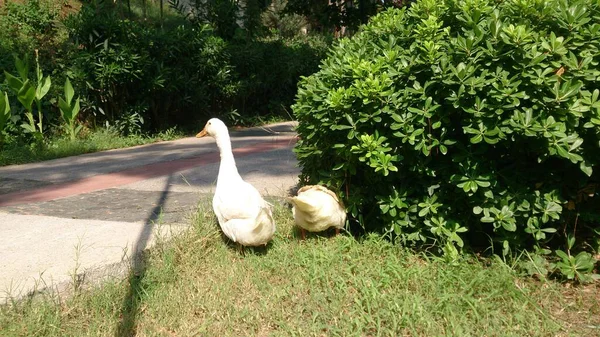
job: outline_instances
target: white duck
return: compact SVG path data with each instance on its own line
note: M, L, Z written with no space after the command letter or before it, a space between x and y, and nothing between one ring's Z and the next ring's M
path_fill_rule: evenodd
M335 193L323 186L317 185L308 185L303 187L298 191L297 196L289 199L293 206L292 210L294 217L295 223L300 227L302 239L305 239L306 234L306 230L313 232L321 232L333 226L336 230L336 234L339 234L340 229L343 228L346 220L346 212L344 206Z
M238 173L233 154L228 129L222 121L216 118L212 118L206 124L204 129L196 135L198 139L207 135L214 138L219 149L221 157L216 189L213 199L213 209L218 219L219 224L224 234L233 241L242 246L258 246L265 245L273 238L276 227L272 216L271 205L263 199L255 187L244 181Z

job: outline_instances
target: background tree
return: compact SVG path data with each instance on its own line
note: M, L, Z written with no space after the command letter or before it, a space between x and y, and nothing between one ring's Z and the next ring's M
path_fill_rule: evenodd
M307 16L312 28L318 31L333 31L339 35L344 35L356 31L359 25L367 23L368 19L383 9L389 7L400 7L408 4L412 0L287 0L286 12Z

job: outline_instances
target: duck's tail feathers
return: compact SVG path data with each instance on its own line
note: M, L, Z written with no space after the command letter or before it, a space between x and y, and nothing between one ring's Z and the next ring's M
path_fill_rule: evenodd
M290 201L301 211L306 213L310 213L315 211L318 210L318 205L314 205L314 201L303 198L299 196L295 197L292 197Z

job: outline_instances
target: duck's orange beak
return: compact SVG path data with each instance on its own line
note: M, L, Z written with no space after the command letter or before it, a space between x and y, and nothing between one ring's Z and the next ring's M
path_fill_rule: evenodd
M207 135L207 132L205 127L203 130L196 135L196 138L201 138Z

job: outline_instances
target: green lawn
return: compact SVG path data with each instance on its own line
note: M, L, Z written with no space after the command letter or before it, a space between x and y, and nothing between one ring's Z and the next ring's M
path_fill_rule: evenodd
M0 146L0 166L15 165L48 160L113 149L123 148L163 141L173 140L187 136L193 136L205 126L199 123L195 128L184 130L172 128L153 134L138 134L126 136L122 136L115 129L98 128L73 141L64 137L56 137L47 139L45 144L41 145L37 144L9 143ZM228 121L228 124L232 124L232 130L247 127L259 126L286 121L282 118L274 115L269 116L240 118L236 119L235 123Z
M550 281L543 282L517 276L505 263L493 260L478 260L472 257L453 265L402 249L375 235L358 240L346 234L334 237L312 235L305 241L300 241L292 226L291 212L284 206L276 206L277 236L267 249L247 249L243 256L222 237L210 208L204 205L195 216L190 230L170 241L160 243L148 253L145 267L126 281L105 283L100 287L81 291L65 300L50 298L3 307L0 311L0 335L7 336L401 336L600 336L600 292L597 284L584 287L566 287Z
M73 141L67 138L57 138L48 140L46 144L42 145L28 145L20 143L14 144L7 144L0 148L0 166L29 163L101 151L113 149L123 148L151 143L159 141L171 140L183 137L185 133L172 129L153 135L139 135L121 136L116 132L102 128L91 132L83 138L79 138Z

